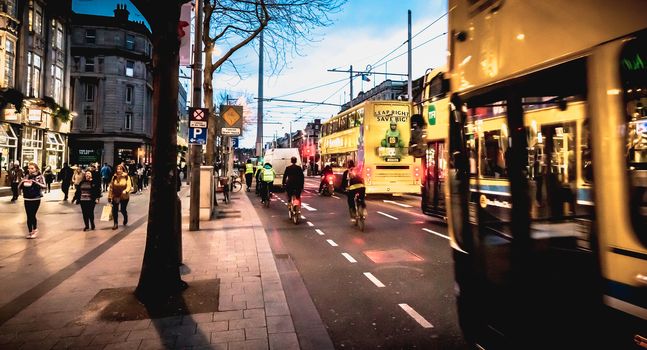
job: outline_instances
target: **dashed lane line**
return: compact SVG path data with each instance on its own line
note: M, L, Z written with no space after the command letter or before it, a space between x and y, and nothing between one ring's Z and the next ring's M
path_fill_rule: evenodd
M339 245L336 243L331 239L328 239L326 240L331 246L336 247Z
M349 254L344 252L344 253L341 254L351 263L356 263L357 261Z
M305 220L307 218L305 216L301 215L301 217L300 215L301 219Z
M378 211L376 212L382 215L390 218L396 220L400 220L397 217L384 213L380 211Z
M312 222L308 221L307 224L308 226L313 227L314 225Z
M335 195L332 195L332 198L339 199L341 198Z
M387 203L391 203L397 205L401 207L408 208L412 208L412 206L410 205L405 204L390 200L383 200L383 202Z
M384 288L385 286L383 283L372 274L369 272L365 272L364 275L374 284L379 288Z
M318 229L315 229L316 232L320 235L325 235L325 234L322 230Z
M400 303L402 304L398 304L404 311L423 327L426 328L433 328L434 326L407 304L405 303Z
M317 209L310 206L306 203L302 203L302 207L309 211L317 211Z
M449 240L450 238L449 236L445 235L442 234L432 230L426 228L422 228L422 230L427 232Z

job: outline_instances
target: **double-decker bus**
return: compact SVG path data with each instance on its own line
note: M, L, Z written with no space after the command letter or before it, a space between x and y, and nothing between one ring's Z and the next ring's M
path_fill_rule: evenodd
M449 52L448 73L451 88L446 185L449 235L454 258L459 320L466 338L484 348L527 349L647 349L647 107L647 20L644 0L531 1L519 0L449 0Z
M322 123L322 136L319 141L322 163L331 165L336 178L335 187L340 188L342 175L346 168L349 160L353 160L356 165L361 169L366 188L366 194L389 194L420 193L421 168L419 163L409 152L411 103L400 101L381 100L379 101L366 101L337 115Z
M416 124L415 119L412 123L412 130L423 129L418 134L420 139L412 143L420 146L422 161L421 204L422 213L446 220L445 191L445 178L447 171L446 141L448 133L449 111L449 81L445 74L447 68L438 68L434 69L428 69L423 78L422 100L413 107L421 117Z

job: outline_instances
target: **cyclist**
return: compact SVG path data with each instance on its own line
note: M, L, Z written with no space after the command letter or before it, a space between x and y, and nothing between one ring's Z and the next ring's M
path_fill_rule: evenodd
M252 163L251 159L248 159L245 165L245 181L247 189L247 193L248 191L249 193L252 182L252 180L254 172L254 167Z
M263 167L261 162L257 162L256 168L254 173L254 177L256 181L255 192L257 196L260 195L261 191L262 184L261 183L261 176Z
M333 175L333 170L329 163L327 164L322 171L321 175L321 179L319 188L318 193L321 194L324 186L327 182L327 176L329 175Z
M269 201L269 197L270 191L274 181L276 174L270 163L266 162L263 167L261 171L261 189L262 203L265 203Z
M365 197L365 188L363 180L360 174L359 169L356 169L353 160L348 160L348 169L343 173L342 180L342 188L345 188L347 191L347 201L349 209L349 213L352 220L354 220L356 216L355 200L355 195L358 194L359 196L359 200L363 202Z
M291 159L291 165L286 167L284 173L282 182L283 186L286 190L288 201L290 204L292 195L295 195L300 202L300 196L303 190L304 186L304 177L303 170L300 166L296 165L297 159L294 155Z

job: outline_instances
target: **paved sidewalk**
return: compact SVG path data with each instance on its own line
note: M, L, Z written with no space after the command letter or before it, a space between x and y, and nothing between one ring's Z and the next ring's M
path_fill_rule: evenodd
M243 192L234 194L230 205L221 205L225 216L209 222L201 221L199 232L188 232L188 186L182 188L184 273L182 279L188 282L220 278L219 307L217 312L134 321L108 322L82 319L84 308L100 290L110 288L135 288L138 281L145 244L146 216L132 217L130 226L116 231L98 231L96 239L91 240L82 233L76 232L65 237L67 247L72 243L80 252L76 260L67 256L40 256L36 246L4 257L0 262L0 283L7 287L19 273L28 273L37 281L20 288L11 286L13 292L0 308L0 330L0 349L203 349L300 349L292 318L270 246L261 222L247 196ZM58 242L41 241L42 251ZM24 240L30 243L37 244L38 240Z

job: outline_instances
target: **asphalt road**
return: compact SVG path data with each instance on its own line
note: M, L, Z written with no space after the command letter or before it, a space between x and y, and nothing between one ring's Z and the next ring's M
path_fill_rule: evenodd
M345 195L337 194L332 197L321 197L316 194L319 179L307 178L305 192L302 196L302 219L298 226L288 220L285 192L274 195L269 208L264 208L253 192L248 193L267 231L274 253L288 254L296 266L333 342L336 349L467 349L459 328L455 309L453 267L450 248L446 235L446 228L420 212L418 197L367 196L368 216L364 233L353 226L349 218Z

